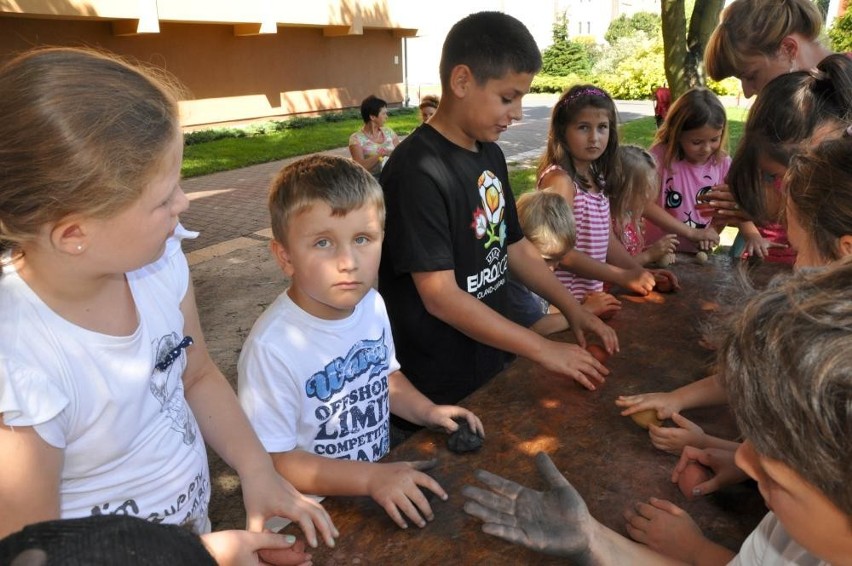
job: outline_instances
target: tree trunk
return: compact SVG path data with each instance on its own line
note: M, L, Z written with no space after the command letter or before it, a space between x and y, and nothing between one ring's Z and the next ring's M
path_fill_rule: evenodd
M674 99L690 88L704 84L703 55L707 40L718 22L719 15L724 4L724 0L696 0L694 8L687 28L684 0L662 0L661 6L662 31L664 46L664 60L666 76Z

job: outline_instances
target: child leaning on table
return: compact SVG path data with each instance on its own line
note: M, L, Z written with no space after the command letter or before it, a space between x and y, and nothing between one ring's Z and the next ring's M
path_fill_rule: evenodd
M465 419L471 429L483 435L482 423L472 412L457 406L437 406L419 392L401 372L383 299L374 288L384 233L385 208L381 187L364 168L348 159L314 155L283 168L274 181L268 199L274 237L270 249L291 284L255 322L238 361L240 402L279 472L302 491L319 495L370 495L400 527L407 528L406 517L422 528L434 515L421 487L446 500L447 494L435 480L421 471L430 468L435 462L377 463L390 449L389 420L391 412L416 424L455 432L459 426L453 418Z
M573 248L576 236L573 215L570 208L561 196L547 191L535 191L523 194L518 198L517 205L518 218L525 238L535 246L550 269L554 270L560 259ZM542 335L546 335L567 330L568 322L560 312L549 313L549 303L531 291L510 274L508 279L509 295L509 319Z
M284 537L261 532L265 518L281 514L298 522L313 546L318 531L330 546L338 533L320 505L300 494L276 472L240 408L234 392L209 355L201 330L189 269L179 241L189 235L178 222L189 203L179 184L183 144L174 92L152 74L106 54L81 49L55 48L29 51L8 61L0 70L0 244L4 249L0 279L0 496L0 538L38 521L123 513L152 521L181 525L197 533L221 564L258 560L258 551L291 547ZM211 485L205 441L239 474L250 531L209 532L208 508ZM311 557L292 550L289 557L300 563Z
M511 123L522 118L522 100L541 64L540 52L531 34L519 20L498 12L479 12L465 17L452 27L443 45L440 66L442 97L439 111L403 141L391 155L381 175L388 213L378 286L387 304L400 361L414 385L436 403L455 403L480 387L502 370L512 354L524 356L558 374L568 376L592 390L608 371L579 346L547 339L507 319L506 277L509 270L527 287L548 300L567 316L578 342L584 343L584 332L598 333L609 351L618 350L615 332L594 315L583 310L550 272L535 247L524 238L519 226L505 158L496 141ZM411 424L399 423L400 427L412 430Z
M465 512L484 520L483 531L542 552L569 557L582 564L710 564L760 565L795 564L847 566L852 563L852 467L848 466L852 445L852 305L849 300L849 282L852 278L852 260L847 258L823 269L804 270L774 283L751 299L737 317L720 352L720 373L745 442L736 450L736 464L756 481L770 511L742 545L737 555L705 538L687 513L670 502L653 498L647 503L638 503L627 515L627 531L640 545L603 525L591 516L581 496L543 452L536 461L549 486L542 493L480 470L476 475L489 489L465 486Z

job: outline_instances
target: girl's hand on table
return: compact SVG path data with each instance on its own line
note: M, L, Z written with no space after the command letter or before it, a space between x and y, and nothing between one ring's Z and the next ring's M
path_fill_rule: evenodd
M434 467L438 461L433 459L428 461L381 463L374 464L367 482L367 492L387 513L400 528L408 528L408 524L403 514L412 522L421 528L434 519L434 515L428 501L421 488L428 489L444 500L449 497L438 482L424 472Z
M721 448L710 448L702 449L691 446L685 446L681 454L680 459L673 470L671 479L673 483L677 483L680 476L690 461L695 461L711 469L714 474L709 480L696 486L693 491L693 495L706 495L714 492L723 487L745 481L749 477L736 464L734 459L735 451Z
M621 309L621 302L611 294L603 292L592 292L587 294L582 304L583 308L602 319L607 319L614 315L617 311Z
M537 468L546 481L547 491L536 491L483 470L476 470L476 478L485 485L487 489L471 486L463 486L462 493L468 500L463 507L465 512L483 521L483 532L539 552L566 557L587 558L591 536L598 522L591 516L583 499L576 490L560 472L545 453L539 453L535 459Z
M676 234L666 234L648 247L644 251L651 262L658 262L665 256L670 253L675 253L679 242Z
M209 552L220 566L252 566L260 564L291 565L306 566L312 564L312 556L304 552L305 546L303 541L296 541L294 536L266 532L260 533L238 530L227 530L209 533L201 536L202 541Z
M596 390L596 385L605 382L605 376L609 374L609 370L582 347L572 344L546 339L540 358L533 360L540 364L548 371L573 379L589 390ZM593 317L599 321L598 317Z
M652 291L655 285L655 281L652 273L644 268L633 269L625 270L617 284L625 289L629 290L643 296Z
M681 288L678 280L675 274L669 270L665 269L652 269L648 270L655 276L655 287L656 283L657 276L661 276L668 280L672 290L675 291L679 290Z
M315 500L300 493L274 469L271 459L261 463L260 468L240 476L247 517L247 530L262 533L266 519L275 516L285 517L298 524L311 547L318 546L318 533L328 547L334 547L336 538L339 533L325 509Z
M703 448L706 444L706 436L702 428L688 419L682 416L675 411L671 416L671 418L678 428L649 425L649 434L653 446L659 449L676 455L680 454L685 446L692 446Z
M678 412L682 408L677 401L677 397L672 393L647 393L629 396L620 396L616 399L615 404L624 409L621 413L622 416L628 416L645 410L654 409L658 419L663 420L671 418L673 414Z

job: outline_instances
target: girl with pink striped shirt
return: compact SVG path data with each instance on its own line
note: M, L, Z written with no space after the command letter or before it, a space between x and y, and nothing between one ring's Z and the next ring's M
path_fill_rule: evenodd
M603 292L603 283L607 282L643 295L651 291L655 284L654 276L633 259L613 233L610 218L610 205L605 180L610 174L618 147L617 120L615 104L605 91L592 85L577 85L565 92L553 109L546 151L539 166L537 188L546 188L563 196L572 208L576 225L576 247L562 258L556 272L557 277L587 309L602 317L610 315L619 308L620 302L611 295Z

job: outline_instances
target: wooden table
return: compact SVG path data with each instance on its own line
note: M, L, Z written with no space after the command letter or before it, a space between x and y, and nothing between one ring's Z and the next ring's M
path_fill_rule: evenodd
M669 479L677 457L652 448L647 432L619 413L614 401L617 395L669 390L708 375L713 361L713 353L699 345L701 328L710 315L705 301L717 302L717 291L735 272L728 257L714 255L705 265L684 254L671 268L680 278L682 291L661 296L663 303L623 301L623 308L609 323L618 333L622 351L607 362L611 374L606 384L591 393L567 379L546 375L543 369L522 358L461 403L481 416L487 434L483 448L476 453L456 454L446 449L446 435L424 429L390 452L387 461L439 458L439 465L430 472L451 496L446 503L431 497L435 520L423 528L399 529L371 498L328 498L323 502L341 533L336 549L321 548L313 551L315 564L540 564L565 563L481 533L480 521L463 513L462 485L475 484L474 469L482 468L537 489L546 488L533 463L535 453L545 451L583 496L593 516L606 525L625 535L623 512L631 503L654 496L667 499L688 511L708 537L735 550L767 511L754 485L744 484L689 502ZM736 428L726 406L683 412L710 433L735 439ZM753 277L762 284L770 275L788 268L774 264L752 265ZM285 532L301 534L291 525ZM557 339L571 340L567 333Z

